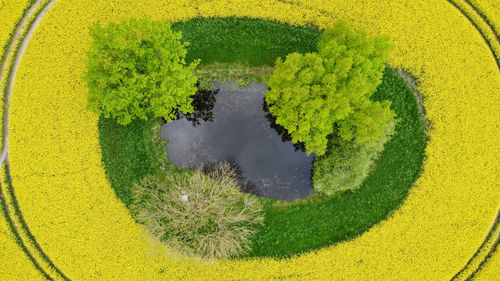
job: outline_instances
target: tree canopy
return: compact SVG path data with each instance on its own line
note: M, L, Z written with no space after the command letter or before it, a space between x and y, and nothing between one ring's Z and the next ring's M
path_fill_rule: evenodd
M190 96L196 93L195 83L197 79L193 72L199 61L186 65L185 60L187 43L181 42L181 33L172 31L170 25L160 21L130 19L119 24L113 23L103 27L99 23L95 23L90 29L90 33L93 38L91 49L87 54L87 62L88 70L84 77L88 87L88 108L101 116L115 118L117 122L123 125L129 124L134 119L142 119L146 120L153 117L163 117L167 120L174 120L176 109L186 113L192 112L191 100Z
M317 52L303 54L295 53L289 54L283 62L280 57L276 62L275 69L268 83L271 88L266 95L266 101L272 114L276 116L276 122L288 130L293 142L303 142L308 153L324 154L327 148L328 136L335 134L345 140L352 140L361 143L371 140L375 140L383 134L387 123L394 115L389 101L375 102L369 99L381 82L386 61L393 45L387 36L379 36L368 38L363 30L353 31L348 21L341 20L336 22L332 27L325 30L319 43Z

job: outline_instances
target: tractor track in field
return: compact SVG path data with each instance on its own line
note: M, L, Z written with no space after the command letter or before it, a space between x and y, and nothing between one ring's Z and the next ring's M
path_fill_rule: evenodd
M50 8L54 5L57 0L52 0L45 5L34 17L31 17L43 0L36 0L27 10L24 16L17 26L3 55L0 70L0 81L4 80L4 75L7 71L6 67L10 59L10 55L15 54L5 82L6 89L4 94L5 102L3 116L4 145L0 158L0 165L5 165L7 178L9 178L9 159L8 150L9 146L8 142L9 132L9 107L15 79L19 64L34 31ZM71 280L60 271L43 251L29 230L17 203L14 192L14 187L8 183L5 187L5 189L11 199L13 206L11 211L4 189L4 184L0 184L0 208L7 221L12 232L20 247L25 253L30 260L43 276L49 280ZM500 233L498 229L500 213L499 211L492 226L485 239L476 252L465 265L451 280L471 280L488 260L498 247L500 239ZM452 0L445 0L452 5L469 21L482 37L484 41L493 55L497 67L500 72L500 62L494 51L492 44L488 38L481 29L463 9ZM500 41L500 37L496 29L488 18L468 0L464 0L491 30L496 37L497 43ZM280 0L280 2L304 7L303 3L287 0ZM28 30L23 38L22 33L27 23L29 23L31 18L35 18L28 26ZM38 261L32 253L37 252L42 258L42 262ZM24 242L20 233L24 232L30 241ZM327 16L328 12L321 10L315 10L322 16ZM23 230L19 229L13 221L16 217ZM43 268L43 264L53 270L48 271ZM21 40L18 48L14 50L16 44ZM476 268L469 269L473 264L477 264ZM470 271L470 274L464 275L465 271ZM32 250L26 244L31 244ZM482 260L476 263L477 258Z
M5 167L5 179L1 179L7 184L0 185L0 203L2 212L17 243L38 271L48 280L71 280L60 271L43 250L29 229L23 217L18 204L10 178L9 164L9 156L8 151L10 102L16 76L22 57L34 32L44 16L57 0L52 0L41 7L42 0L36 0L28 9L12 35L9 43L4 55L0 71L0 81L2 81L4 73L7 71L6 67L12 56L14 56L5 81L3 123L3 149L0 159L0 166ZM23 36L23 30L27 27L26 33ZM36 260L37 255L42 260Z

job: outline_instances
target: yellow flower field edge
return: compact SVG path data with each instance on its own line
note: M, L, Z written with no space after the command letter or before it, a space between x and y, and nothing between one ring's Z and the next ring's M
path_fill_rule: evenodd
M3 120L4 115L6 100L7 98L6 93L8 89L8 81L11 75L11 66L17 54L19 47L35 18L44 8L48 4L49 0L30 0L17 21L13 28L10 32L4 31L3 35L9 34L9 38L4 44L0 62L0 89L2 89L2 96L0 110L0 115ZM4 119L1 123L2 128L0 132L1 137L0 150L3 150L4 140ZM11 6L7 2L6 7Z
M7 42L5 42L0 62L0 89L2 89L2 98L0 101L0 116L2 119L0 123L1 128L0 133L0 148L2 151L5 144L4 135L4 130L3 126L5 121L4 117L7 95L6 96L7 87L11 74L10 67L17 53L18 48L36 15L41 12L45 5L48 4L49 0L30 0L30 1L15 25L15 28L10 32L10 36Z
M3 187L0 191L6 221L9 222L10 228L19 246L24 252L28 258L39 271L43 275L52 280L59 280L58 276L63 276L44 253L30 232L22 217L10 181L8 166L3 165L1 177L3 182ZM9 43L9 50L12 55L7 58L9 67L8 74L6 78L3 92L6 96L10 86L9 80L13 72L14 63L18 61L19 51L22 45L23 39L29 40L34 28L33 24L36 18L41 16L42 12L46 11L49 1L35 1L30 7L26 9L22 19L16 28L16 32L21 34L14 34L11 39L17 41ZM2 161L7 163L6 154L2 153ZM8 119L8 111L5 111L4 121ZM3 100L9 100L5 95ZM15 50L10 49L15 46Z
M498 249L499 245L497 243L497 247L495 251L491 253L491 257L490 255L487 260L488 262L484 264L476 274L473 279L473 280L482 281L487 281L494 280L500 276L500 252Z
M498 36L493 28L489 23L489 21L485 21L483 17L478 13L476 9L467 2L467 0L446 0L448 1L463 13L465 17L469 20L483 37L485 41L488 45L492 52L492 53L496 60L499 70L500 68L500 43L498 40Z
M15 45L17 41L15 34L24 28L24 24L31 15L33 11L38 5L38 1L30 0L22 1L10 0L2 4L4 5L0 9L0 15L2 16L2 20L0 23L0 46L2 46L2 53L0 56L0 89L3 89L6 73L12 57L10 50L15 49ZM4 104L4 99L0 99L0 116L3 116ZM0 136L2 136L0 144L0 149L3 149L3 129L1 129ZM3 122L0 123L3 127Z
M27 223L43 249L59 268L72 279L110 279L135 280L139 279L240 280L302 279L313 280L355 279L434 280L450 279L462 268L481 244L497 211L499 173L496 157L499 151L498 112L499 101L493 96L500 83L497 68L480 36L460 14L444 1L418 2L413 1L365 3L308 1L297 5L282 2L228 1L213 2L191 1L166 3L162 1L122 2L59 1L46 17L33 38L21 63L11 104L12 118L9 129L11 140L11 172L19 206ZM141 227L134 223L124 206L117 200L104 175L97 138L96 117L85 110L85 87L79 78L84 69L82 62L89 39L85 27L96 19L103 22L116 21L129 17L149 17L174 21L200 16L244 16L264 18L302 25L313 22L320 27L327 26L334 18L345 17L372 34L385 33L393 37L397 46L390 63L392 67L404 67L422 79L419 88L426 98L425 103L429 117L433 122L423 174L402 207L390 218L356 239L301 256L284 260L264 259L221 261L208 264L176 259L165 254L170 251L159 246L152 246ZM417 34L410 31L418 28L423 29Z
M500 2L496 0L465 0L478 11L478 12L485 20L489 22L496 34L498 40L498 36L500 36Z
M19 245L31 261L34 262L35 267L47 278L53 280L69 280L52 262L43 251L34 238L24 220L19 208L12 185L10 181L9 168L7 164L2 167L2 174L3 188L1 194L4 199L4 215L11 225L11 229L17 240Z
M498 27L495 23L500 23L499 19L491 21L490 17L494 19L500 14L500 3L488 0L449 0L454 5L466 16L482 35L487 42L496 58L497 64L500 71L500 33ZM500 209L493 225L484 242L467 264L452 280L472 280L481 269L488 263L490 258L497 249L500 238L500 228L499 224L500 214ZM497 263L498 271L500 275L500 263Z
M45 280L48 276L43 270L35 259L24 245L18 235L14 225L10 219L10 215L8 212L6 199L3 195L6 181L2 181L0 185L0 209L1 213L0 218L0 255L1 259L0 276L3 280ZM2 165L2 176L5 172L5 167Z
M456 274L452 280L458 281L459 280L469 280L473 279L476 275L486 264L490 262L489 260L496 250L498 245L500 241L500 225L499 221L500 215L500 210L494 222L492 227L485 240L478 250L461 271Z
M2 267L0 267L0 277L4 280L47 280L34 265L33 261L29 259L16 242L16 238L12 233L8 223L4 217L0 215L0 262L2 262Z
M0 6L0 15L2 16L2 20L0 23L0 45L2 48L2 59L5 54L6 47L9 43L12 36L24 15L26 14L29 9L36 1L34 0L7 0L2 2L2 6Z
M496 60L498 67L500 71L500 38L499 33L494 24L478 6L481 7L480 5L481 0L477 1L471 0L447 0L462 12L481 34L489 46ZM478 250L461 271L454 276L453 280L469 280L473 279L477 272L489 262L489 259L497 248L500 237L498 222L500 215L500 210L493 226L484 242ZM500 13L499 9L496 13Z
M1 212L0 221L0 262L2 265L0 268L0 276L5 280L14 280L18 279L31 280L44 280L43 273L34 257L30 254L25 253L28 251L15 231L15 227L9 215L7 208L7 201L4 196L5 188L5 181L0 184L0 208ZM3 89L6 73L12 59L12 52L8 52L8 50L15 47L18 38L14 35L19 31L24 30L25 24L32 15L38 5L37 1L16 1L4 1L0 13L2 20L0 24L0 44L3 50L0 61L0 89ZM3 111L4 99L1 99L0 106L0 115L3 116ZM0 133L3 137L3 128ZM3 140L0 145L3 148ZM5 169L2 167L2 175Z

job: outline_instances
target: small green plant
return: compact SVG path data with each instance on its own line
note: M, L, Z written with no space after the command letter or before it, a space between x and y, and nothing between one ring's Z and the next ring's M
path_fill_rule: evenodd
M137 221L144 224L150 231L162 241L167 242L175 248L184 253L198 255L209 258L227 258L236 256L246 253L249 249L249 240L256 231L256 227L263 223L262 207L257 199L247 194L240 192L237 182L235 172L227 162L212 167L206 176L200 169L195 171L192 175L185 174L172 178L164 178L157 176L147 176L134 187L134 201L132 209Z
M88 108L97 114L106 118L113 117L122 125L128 124L135 119L147 120L153 117L162 117L168 120L174 119L176 109L188 113L192 111L190 96L196 93L196 77L193 72L199 61L186 65L185 60L187 43L181 43L182 36L180 32L173 32L168 24L148 19L139 20L131 19L118 24L112 23L104 27L96 22L90 29L90 33L93 38L91 49L87 54L87 62L88 70L84 77L88 87Z
M324 193L330 196L336 193L348 190L353 190L359 187L368 176L373 167L376 160L384 149L384 144L394 136L396 121L392 118L386 127L385 132L376 140L359 144L353 141L347 141L337 137L330 140L329 148L325 155L316 158L314 163L313 172L313 185L316 190Z
M388 37L382 36L367 38L364 31L353 31L347 21L337 21L333 27L325 30L321 39L318 44L318 52L302 54L296 53L288 54L284 62L279 58L276 62L276 69L270 78L268 84L271 89L266 95L266 101L272 114L276 116L276 122L288 130L293 142L303 142L308 153L316 153L319 157L327 151L328 136L336 135L347 141L354 140L359 144L368 141L377 139L384 131L388 120L395 116L391 110L389 101L377 102L371 101L370 97L374 92L381 81L386 60L393 46Z

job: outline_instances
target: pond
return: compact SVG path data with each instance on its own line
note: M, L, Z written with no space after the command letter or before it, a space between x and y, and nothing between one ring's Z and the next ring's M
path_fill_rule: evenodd
M179 167L194 169L209 164L225 161L229 162L239 171L239 182L243 191L270 198L288 200L305 197L312 191L311 178L311 171L314 155L307 156L301 144L293 144L285 129L274 122L275 118L268 112L264 99L268 86L261 84L252 83L242 90L232 83L214 83L214 91L198 91L193 101L194 113L190 114L178 114L179 119L164 124L161 129L162 139L168 139L166 149L169 161Z

